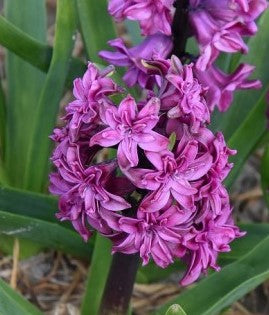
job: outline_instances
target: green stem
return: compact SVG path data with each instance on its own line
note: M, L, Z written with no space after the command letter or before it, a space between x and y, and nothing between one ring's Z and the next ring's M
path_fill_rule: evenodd
M81 311L81 315L97 315L105 285L111 262L112 258L111 253L111 241L97 234L95 244L93 255L90 267L86 286L86 290L83 301Z

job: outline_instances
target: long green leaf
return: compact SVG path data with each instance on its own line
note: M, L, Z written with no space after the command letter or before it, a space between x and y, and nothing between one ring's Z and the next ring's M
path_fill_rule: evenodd
M99 309L109 270L112 258L111 251L111 242L99 235L97 235L92 259L87 281L86 288L81 311L81 315L87 315L89 314L94 315L98 315L98 311Z
M254 248L250 248L248 254L237 261L223 268L221 272L213 274L192 288L189 289L184 292L177 298L170 303L161 308L156 314L164 314L169 304L174 303L181 305L187 314L196 315L211 315L218 314L223 309L242 297L269 277L269 256L264 254L269 251L269 236L257 244Z
M116 36L115 28L112 19L109 15L107 11L107 0L76 0L79 17L83 38L86 48L87 54L91 61L104 64L104 61L97 56L100 50L108 49L107 41L115 38Z
M237 150L237 154L230 159L231 162L234 162L234 166L226 181L226 185L230 188L234 182L238 174L244 163L266 131L266 121L265 110L266 106L265 95L263 94L260 99L248 115L245 120L243 120L237 129L228 140L228 145L232 148Z
M0 232L5 231L6 224L9 224L12 231L19 232L15 236L35 241L39 241L42 245L47 247L52 246L62 250L68 253L75 253L76 256L89 259L90 257L93 246L93 241L91 241L86 245L74 230L69 223L62 223L57 220L55 216L57 209L57 199L50 196L7 187L0 187L0 210L3 216L5 213L7 216L8 223L4 220L0 225ZM31 230L23 228L23 234L21 234L20 227L20 223L27 227L27 225L34 226ZM34 227L39 226L43 234L48 233L48 235L43 239L42 235L35 236L36 232L38 235L38 227ZM13 233L9 232L4 234L9 235L13 235ZM58 237L62 232L62 237L58 238ZM16 221L17 222L12 222L12 218ZM57 242L55 244L54 242L56 238ZM48 231L51 230L52 234Z
M44 83L45 75L39 70L30 65L8 51L7 56L6 68L8 88L6 112L6 123L5 164L6 172L10 179L10 183L15 186L22 187L23 183L26 158L29 150L29 139L33 133L33 120L35 119L36 107L41 89ZM29 34L41 42L45 42L46 38L46 17L45 2L41 0L25 0L22 5L21 0L7 0L5 3L5 11L7 19L23 31Z
M6 108L4 92L2 87L2 83L0 80L0 184L3 184L7 182L3 162L4 155L5 153L4 151L5 143L6 115Z
M15 26L2 16L0 14L0 44L7 48L11 52L15 54L32 65L44 72L48 72L53 52L52 47L47 46L42 42L36 39ZM66 85L70 86L74 78L81 76L85 70L85 64L80 60L75 58L71 58L71 63L67 78Z
M58 224L28 217L11 213L4 211L0 207L0 234L2 234L19 238L30 240L38 243L42 246L49 248L52 248L86 259L90 258L92 246L91 243L84 243L81 238L77 233Z
M15 26L15 25L2 16L0 16L0 44L23 59L29 62L34 66L45 72L48 70L51 59L52 53L52 48L49 48L44 42L45 38L43 36L42 39L44 41L40 41L40 38L36 39L37 38L31 36L20 28ZM13 22L16 23L16 21Z
M16 292L8 285L2 280L0 278L0 314L5 315L40 315L44 314L40 311L33 305Z
M47 195L43 194L26 191L8 187L3 187L3 185L0 189L0 209L11 213L25 216L56 223L57 222L55 215L58 207L57 203L57 199Z
M49 167L49 157L51 150L51 142L48 136L51 134L56 121L56 117L58 113L60 100L63 94L65 82L70 64L70 60L74 42L74 36L76 29L76 25L75 4L74 0L58 0L57 5L56 27L55 42L52 60L45 84L41 92L40 98L36 109L37 113L34 123L34 131L33 135L30 139L30 148L26 164L26 173L24 185L27 189L35 191L40 191L44 190L46 186Z
M216 114L212 122L212 128L215 130L219 130L223 131L226 138L232 135L254 106L258 101L262 93L266 90L269 83L269 72L264 70L269 68L269 60L268 56L269 44L268 37L269 39L269 10L267 10L259 20L259 30L256 36L252 37L248 40L248 45L250 50L248 54L242 56L238 62L243 63L241 62L252 64L256 67L253 77L261 80L264 86L262 90L241 91L236 93L234 101L229 111L224 114L220 113Z
M6 110L5 97L2 85L2 83L0 80L0 159L2 159L4 155L5 134L6 122Z
M269 146L267 145L264 152L261 165L261 182L264 196L267 206L268 210L269 208Z

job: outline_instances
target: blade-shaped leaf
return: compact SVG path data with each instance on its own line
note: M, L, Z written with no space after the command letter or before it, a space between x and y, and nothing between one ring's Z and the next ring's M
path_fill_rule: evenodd
M249 248L249 252L239 260L223 268L221 272L213 274L203 280L195 286L185 291L170 303L161 308L156 314L164 314L169 304L174 303L181 305L187 314L198 315L211 315L218 314L223 309L242 297L269 277L269 256L264 254L269 251L269 236L268 236L253 248Z
M107 0L76 0L77 4L78 13L81 27L83 38L86 48L87 54L91 61L104 64L104 61L97 56L100 50L108 49L107 41L115 38L116 36L115 28L112 19L109 15L107 11Z
M57 201L55 198L45 195L40 194L7 187L0 187L0 210L4 218L3 222L0 222L0 233L7 235L11 235L30 240L40 242L42 246L56 248L68 253L73 253L77 256L89 260L93 246L93 242L92 240L87 244L83 242L81 238L73 229L70 224L66 222L61 223L56 219L55 214L57 210ZM33 227L30 230L29 226Z
M40 315L44 314L40 311L32 304L25 299L18 293L16 292L8 285L1 279L0 280L0 313L4 315L6 314L19 315Z
M109 270L112 258L111 251L111 242L99 235L97 235L92 259L87 281L86 288L81 311L81 315L87 315L89 314L94 315L98 315L98 311L99 309Z
M53 52L52 47L47 46L42 42L35 39L35 38L24 32L6 19L0 15L0 44L7 48L11 52L15 54L32 65L44 72L48 72ZM74 78L82 75L85 70L85 64L80 60L75 58L71 58L70 66L67 78L66 85L70 86Z
M266 131L266 121L265 110L266 106L265 95L262 95L260 99L248 115L245 120L243 120L237 129L228 140L228 145L232 148L237 150L237 154L229 159L234 163L234 166L226 181L226 185L230 188L234 182L240 170L244 163Z
M0 157L1 161L4 155L5 133L6 123L5 119L6 117L6 110L5 97L2 85L2 83L0 80Z
M8 187L3 187L3 185L0 189L0 209L7 212L34 218L55 223L59 221L57 221L55 215L58 207L57 203L57 199L47 195L43 194L35 193Z
M25 188L34 191L42 191L46 186L49 167L49 158L52 144L49 138L55 124L57 115L59 110L59 105L64 89L64 85L70 64L70 60L74 42L74 36L76 29L76 25L75 4L74 0L58 0L57 5L56 27L55 42L52 60L45 84L41 92L40 98L36 110L36 119L34 122L34 132L32 138L28 139L30 148L26 163L26 174L24 184Z
M264 197L267 205L268 210L269 208L269 146L267 145L264 152L261 165L261 180Z
M28 217L11 213L4 211L0 207L0 234L2 234L19 238L30 240L38 243L42 246L55 249L86 259L90 258L92 247L92 243L84 243L81 238L77 233L58 224Z
M7 81L8 87L6 113L6 123L5 162L6 172L12 185L22 187L25 173L25 166L27 154L29 150L29 139L33 133L33 122L36 112L36 106L42 87L44 83L45 75L39 70L30 65L12 53L7 52L6 65ZM21 0L6 0L5 7L6 18L22 30L44 43L46 39L46 18L45 1L25 0L22 6Z
M4 151L5 143L6 115L6 108L4 92L2 87L2 83L0 80L0 184L3 184L7 182L3 162L4 155L5 153Z

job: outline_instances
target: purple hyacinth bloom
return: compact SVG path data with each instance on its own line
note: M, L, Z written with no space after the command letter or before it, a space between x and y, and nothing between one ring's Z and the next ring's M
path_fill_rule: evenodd
M73 93L75 100L70 103L66 108L66 113L65 120L69 120L69 131L71 140L74 141L76 140L81 129L86 128L88 133L88 129L94 127L94 125L89 125L92 123L98 118L98 101L102 99L106 96L108 96L120 91L119 87L116 85L112 79L107 77L114 72L114 67L110 66L101 71L93 64L89 62L88 68L86 72L82 78L78 78L74 80L74 84Z
M160 86L159 95L161 102L161 109L167 111L167 116L172 119L179 118L183 122L190 124L194 132L197 131L201 125L205 124L210 122L210 113L204 97L206 90L194 76L194 64L185 65L183 66L180 60L176 56L172 56L170 60L157 59L152 61L146 61L143 63L148 74L157 75L161 76L162 80L157 80Z
M172 12L174 0L143 0L145 1L138 0L134 0L130 2L128 1L128 7L124 10L123 15L127 18L131 20L139 21L140 27L141 27L142 35L151 35L156 33L161 32L167 35L171 35ZM122 1L120 1L120 5L122 6Z
M230 106L233 100L233 92L237 90L244 89L257 89L261 88L262 84L259 80L248 80L248 78L252 73L256 67L246 64L242 64L231 74L226 74L219 69L215 66L210 66L206 71L200 71L197 67L193 69L196 77L202 85L204 87L208 89L205 98L206 96L207 105L212 112L216 105L221 112L226 111Z
M132 86L137 83L143 88L151 88L155 81L154 77L150 77L146 72L145 68L142 63L142 59L153 59L151 58L159 59L166 58L172 49L172 41L171 37L165 35L160 33L158 33L147 37L142 43L137 46L128 49L125 45L123 40L119 38L109 41L110 46L116 49L116 52L104 51L99 52L99 56L107 61L107 62L116 66L123 66L128 68L126 73L123 78L123 79L128 86Z
M220 252L229 252L230 248L229 244L236 238L241 237L246 234L239 231L238 227L235 226L233 221L231 218L231 210L226 203L226 207L224 207L221 215L214 220L213 220L209 214L204 220L202 224L202 229L196 230L195 227L192 231L192 237L186 244L187 249L184 259L188 265L188 269L180 283L185 286L190 284L197 280L202 272L206 273L208 268L212 268L220 272L220 268L217 264L217 257Z
M155 80L154 89L146 92L145 98L136 103L132 97L128 96L120 102L119 106L115 105L109 95L123 91L107 75L112 69L101 71L91 64L83 78L75 80L74 91L76 101L67 107L66 126L60 129L55 129L51 137L57 144L51 159L56 169L50 176L50 191L59 197L59 211L56 216L61 220L69 220L86 242L94 229L113 242L113 252L132 253L139 253L145 266L151 257L159 267L165 268L176 259L186 261L188 269L182 281L182 285L187 285L195 280L209 268L219 270L217 263L218 254L229 250L229 243L242 235L230 217L231 211L228 194L222 183L233 165L228 162L229 156L236 153L228 148L221 133L213 134L206 126L209 120L205 89L209 89L207 82L200 84L193 65L183 66L177 58L173 57L169 60L147 57L153 46L149 38L147 44L140 46L146 50L139 56L141 65L145 68L138 70ZM230 92L237 88L251 85L246 79L250 68L244 67L223 82L223 87L218 81L218 88ZM107 156L101 150L108 147L117 148L117 158L99 163L100 156ZM125 54L119 50L118 62L122 63L132 59L129 51ZM159 33L158 37L168 38Z
M180 205L180 206L191 211L195 211L194 200L194 196L197 192L197 190L193 184L207 173L211 167L212 163L212 156L207 152L198 156L198 142L194 140L188 141L183 137L177 148L177 150L175 154L169 151L164 151L160 153L150 152L146 152L147 157L154 167L156 169L130 169L128 172L128 177L134 184L136 186L143 189L147 189L154 192L149 193L142 201L139 208L141 211L148 212L152 212L157 211L164 207L168 201L172 196Z
M166 268L170 264L174 262L174 258L178 258L184 256L185 252L184 248L181 244L187 229L190 229L192 222L190 219L192 213L185 209L181 209L174 205L170 204L160 211L153 213L144 213L138 210L137 218L133 218L121 217L118 222L119 229L122 233L115 242L113 248L113 252L122 252L127 254L139 252L145 266L148 263L151 256L156 264L162 268Z
M133 5L134 1L132 0L109 0L108 9L109 13L114 17L117 22L120 22L125 19L125 11L129 6Z
M92 137L90 143L91 146L98 145L105 147L110 147L119 144L117 155L119 164L122 169L126 169L137 166L139 161L138 156L138 145L141 149L158 152L167 148L169 140L165 137L152 130L156 125L159 119L160 102L158 98L153 98L138 112L137 106L135 101L131 96L127 96L120 104L118 108L110 105L104 105L103 112L101 118L104 124L108 126L107 128L101 131Z
M63 220L70 220L81 235L86 241L89 236L88 230L85 225L86 218L91 222L91 217L97 213L101 207L111 211L119 211L130 207L130 204L121 197L110 193L106 188L107 181L117 166L116 162L105 163L88 167L84 166L80 156L81 156L80 147L77 145L70 145L66 151L66 155L59 158L54 157L53 162L59 172L51 174L50 179L51 184L50 189L51 193L61 196L59 203L60 211L57 216L59 218Z
M268 5L266 0L222 0L218 1L210 0L191 0L190 3L191 8L190 13L190 22L192 26L193 32L198 41L201 53L202 54L198 61L197 65L200 70L204 70L209 66L211 66L218 56L220 51L231 53L238 52L246 53L248 49L241 36L250 36L255 34L257 30L255 19L266 9Z

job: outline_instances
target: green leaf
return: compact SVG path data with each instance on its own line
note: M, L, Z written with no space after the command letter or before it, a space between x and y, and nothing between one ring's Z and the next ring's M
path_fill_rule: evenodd
M71 254L72 253L79 257L89 259L93 248L93 241L91 241L87 244L83 242L81 238L74 230L69 223L65 222L62 223L56 219L55 214L57 210L57 200L49 196L6 187L0 187L0 209L1 213L4 218L0 224L0 233L34 241L39 242L42 246L55 248Z
M58 222L55 216L55 214L58 208L57 199L47 195L43 194L26 191L14 188L0 186L0 209L8 212L38 219L42 220L56 223Z
M30 145L29 140L33 133L33 122L36 112L36 105L44 82L45 76L42 72L8 51L6 57L6 67L8 91L7 93L6 120L5 158L4 160L6 172L11 184L18 187L22 187L25 173L25 164ZM21 0L5 0L5 8L6 18L13 23L19 28L32 36L41 42L45 42L46 38L46 17L45 2L38 0L25 0L22 5Z
M230 188L234 182L242 167L244 163L266 131L266 123L265 108L266 106L265 95L262 95L260 99L250 112L246 118L241 123L237 129L228 140L228 145L229 147L237 150L237 154L229 159L234 163L234 166L226 181L226 185Z
M108 13L107 8L107 0L76 0L78 12L82 34L88 56L91 61L99 63L104 64L104 61L98 57L99 50L105 50L108 48L107 41L108 41L117 37L114 25L111 18Z
M1 279L0 280L0 314L7 315L40 315L44 314L40 311L32 304L25 299L18 293L16 292L8 285Z
M236 130L243 120L244 120L251 110L259 100L261 94L267 89L269 82L269 71L264 71L269 68L269 59L268 57L269 43L268 39L269 35L269 10L267 10L259 20L259 32L248 40L249 52L247 55L242 55L238 63L248 63L254 65L256 68L253 77L262 81L263 85L263 90L253 90L236 92L232 107L225 113L216 113L214 118L212 120L212 127L214 131L219 130L223 131L226 138L230 137Z
M7 181L3 160L5 153L4 151L5 143L6 121L6 110L5 97L4 92L2 87L2 83L0 80L0 184L5 184L8 182Z
M181 294L175 299L168 304L162 307L156 314L164 314L169 304L173 303L180 304L187 314L196 315L211 315L218 314L221 310L230 305L237 300L253 289L269 277L269 256L264 254L269 251L269 235L265 239L252 248L249 248L249 252L239 260L223 268L221 272L213 274L203 280L195 286L190 288Z
M81 311L81 315L87 315L89 314L94 315L98 315L98 312L100 305L108 274L112 259L111 250L111 243L109 239L104 238L98 234L96 237L95 245L92 259L91 264L88 275L85 294L83 299Z
M39 36L36 38L31 36L27 33L23 31L20 27L17 27L12 23L2 16L0 14L0 30L1 28L0 37L0 44L5 47L9 50L30 63L34 66L45 72L48 70L51 59L52 53L52 48L49 47L44 43L45 39L43 36L41 42ZM16 23L15 19L12 20Z
M77 233L58 224L28 217L7 212L0 208L0 234L30 240L38 243L42 246L49 248L53 248L88 260L91 254L92 244L90 243L84 243L81 238Z
M4 156L5 135L6 121L6 110L5 97L2 85L2 83L0 80L0 159L2 160ZM0 179L1 181L1 177L0 175Z
M47 45L24 32L6 19L0 15L0 44L27 62L44 72L48 72L51 61L53 52L52 47L47 46ZM71 63L67 78L66 85L71 86L73 79L77 77L82 75L85 70L85 64L80 60L75 58L71 58Z
M183 309L182 309L180 305L176 304L175 304L171 306L170 306L166 313L164 314L167 315L187 315Z
M267 206L268 210L269 208L269 146L267 145L264 152L261 164L261 182L264 196Z
M52 143L49 137L56 122L56 118L59 110L59 105L64 89L64 85L68 72L74 41L74 36L76 29L76 25L75 4L74 0L58 0L57 5L56 27L55 42L52 59L44 87L43 87L38 104L36 108L36 118L33 124L34 133L32 137L28 140L30 148L26 163L26 174L24 184L24 188L34 191L43 191L46 187L49 168L49 156L51 152Z

